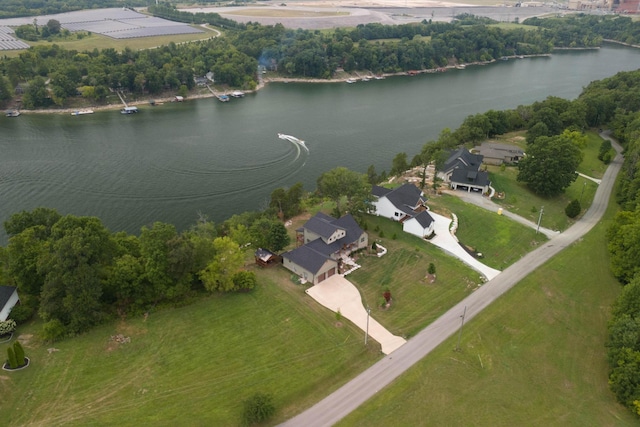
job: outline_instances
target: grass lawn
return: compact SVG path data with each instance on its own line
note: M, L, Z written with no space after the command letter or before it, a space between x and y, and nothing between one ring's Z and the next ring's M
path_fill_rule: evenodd
M144 37L125 39L116 39L98 34L94 33L81 39L56 40L52 42L45 41L31 42L26 42L31 46L44 46L56 44L65 49L70 50L76 50L80 52L87 50L92 51L95 47L99 50L103 49L110 48L120 51L127 47L133 50L139 50L153 48L160 46L167 45L171 42L178 44L198 40L205 40L217 35L218 33L209 29L198 26L195 28L204 29L205 33L160 36L154 37ZM3 51L3 55L10 57L16 57L25 50L15 50L11 51Z
M335 316L311 300L300 287L292 284L284 269L274 268L260 274L260 287L252 293L205 297L188 306L152 312L146 321L141 317L104 325L86 334L51 345L40 344L34 336L26 344L26 353L33 363L27 369L17 372L3 372L0 377L0 416L7 425L176 425L188 419L190 425L229 426L240 424L242 400L258 391L272 393L277 410L275 422L285 420L326 395L378 359L381 355L379 345L373 341L367 349L363 346L361 332L347 322L341 328L335 325ZM21 328L20 333L27 338L41 326L36 323ZM109 338L119 333L131 338L131 343L118 344ZM54 347L60 351L48 353L47 347ZM7 345L3 344L0 350L5 355Z
M456 352L457 334L451 338L393 383L341 422L339 426L413 426L417 425L502 426L638 426L638 419L616 401L607 384L608 367L604 347L610 305L621 289L609 271L605 232L614 211L612 206L605 220L583 239L567 249L523 281L471 321L463 329L460 352Z
M457 215L459 223L456 235L460 242L483 254L482 262L491 267L502 270L518 260L527 253L534 249L541 243L547 240L546 236L541 233L536 234L535 230L494 212L466 203L454 196L444 194L430 198L428 204L433 211L449 217L451 212Z
M587 140L587 144L583 150L584 156L583 160L578 168L578 172L582 173L588 176L599 179L602 178L607 167L603 162L598 159L598 157L600 146L603 140L596 132L586 132Z
M363 267L348 275L347 279L356 285L361 293L364 305L371 307L373 317L394 334L409 337L418 332L470 293L481 282L479 274L461 262L425 241L402 231L401 225L384 218L372 216L366 219L370 242L377 241L388 250L387 254L379 258L375 256L359 256L357 262ZM389 309L381 309L382 294L387 287L391 291L393 301ZM430 262L436 266L436 279L434 283L424 279ZM385 237L379 238L380 233L374 230L379 229ZM391 238L395 234L397 239Z

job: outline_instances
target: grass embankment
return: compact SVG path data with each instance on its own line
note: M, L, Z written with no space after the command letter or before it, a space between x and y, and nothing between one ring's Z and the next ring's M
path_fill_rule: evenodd
M346 277L359 288L362 296L363 304L372 308L371 315L394 334L406 337L412 336L466 296L481 283L480 275L458 260L446 254L438 248L416 237L402 231L402 225L384 218L371 216L366 218L370 242L377 241L388 250L387 254L380 258L373 256L361 257L356 261L363 267ZM393 301L389 309L380 309L383 291L387 288L391 291ZM436 267L436 281L432 283L426 279L428 265L432 262ZM378 238L382 231L384 238Z
M341 426L471 425L478 426L611 426L638 425L638 419L616 402L607 385L607 366L604 346L610 305L620 291L620 286L609 272L605 233L614 211L612 206L604 220L581 241L568 248L523 281L471 321L463 329L460 352L456 352L457 336L452 337L394 383L341 422Z
M289 283L289 275L278 269L271 269L260 275L260 287L252 293L206 297L188 306L151 313L146 322L142 317L105 325L81 336L51 345L40 344L34 339L27 343L26 352L33 365L22 371L2 374L0 384L0 418L8 425L163 425L174 425L188 419L191 425L239 425L242 401L256 391L272 393L277 409L276 421L283 421L330 392L379 358L379 346L372 342L367 350L362 344L362 333L347 322L343 327L335 327L335 316L312 301L301 288ZM131 338L131 343L119 344L109 338L119 333ZM42 325L34 324L20 330L23 337ZM59 350L48 354L47 347L54 347ZM0 351L5 355L7 345L2 345Z
M458 218L458 227L456 234L460 242L475 251L483 254L482 262L490 267L501 270L512 264L547 240L546 236L509 218L476 206L465 203L456 197L447 194L430 198L428 203L433 211L450 217L453 212Z

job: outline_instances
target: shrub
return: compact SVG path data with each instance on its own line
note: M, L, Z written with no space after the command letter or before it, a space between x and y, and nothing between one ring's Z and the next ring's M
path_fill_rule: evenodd
M342 315L340 309L338 309L335 314L336 319L337 321L341 321L342 317Z
M54 342L60 339L65 335L66 331L64 325L57 319L53 319L43 325L42 337L45 341Z
M34 308L24 304L19 304L14 306L10 314L10 318L14 320L18 324L22 324L31 319L35 312Z
M434 264L435 263L429 263L428 270L428 274L434 275L436 272L436 268Z
M397 240L397 235L395 232L392 236L392 240Z
M14 369L18 367L18 366L13 348L11 346L7 348L8 359L7 361L10 367L10 368Z
M566 215L570 218L574 218L578 216L580 214L581 210L581 205L580 203L576 198L569 203L565 209L565 211Z
M384 232L381 230L379 234L379 237L382 238L384 237Z
M273 405L272 398L270 395L263 393L256 393L243 402L244 409L243 412L243 421L245 425L250 425L256 423L261 423L269 419L275 412L275 406Z
M16 322L14 320L10 319L9 320L3 321L0 322L0 336L7 335L15 331L16 326Z
M18 365L18 366L22 366L26 364L25 358L25 354L24 349L19 341L15 341L13 347L14 352L16 361Z

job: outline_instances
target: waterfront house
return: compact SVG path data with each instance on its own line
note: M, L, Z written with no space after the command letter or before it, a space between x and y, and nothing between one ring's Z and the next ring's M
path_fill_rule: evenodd
M339 273L343 260L355 251L366 248L368 244L368 235L360 227L352 216L348 214L338 219L322 213L318 213L307 221L300 229L296 230L298 247L281 255L284 267L295 273L304 281L315 285L334 275Z

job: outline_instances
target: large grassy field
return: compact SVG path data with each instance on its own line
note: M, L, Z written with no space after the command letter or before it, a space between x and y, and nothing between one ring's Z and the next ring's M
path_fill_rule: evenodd
M282 421L321 398L378 359L381 354L376 342L364 348L361 332L347 323L340 327L336 326L335 316L304 295L302 287L293 285L282 269L271 269L260 274L260 287L252 293L206 297L189 306L152 312L146 321L142 316L102 326L84 335L50 345L40 343L32 334L40 325L36 323L20 329L23 339L27 337L26 352L33 364L23 371L1 374L0 379L0 416L3 425L40 425L45 426L78 425L176 425L188 420L189 425L230 426L239 425L242 401L256 391L271 393L278 411L275 420ZM131 343L119 344L109 339L118 333L131 338ZM0 347L1 354L6 354L6 344ZM47 348L58 349L49 355Z
M455 351L458 335L452 337L390 386L382 391L338 425L345 426L415 426L419 425L452 426L623 426L638 425L638 419L616 402L607 385L607 366L604 346L610 305L621 289L609 272L605 233L609 221L605 220L583 239L566 250L524 280L464 327L459 352ZM612 217L613 209L609 209L607 219Z
M143 37L127 39L116 39L95 33L80 39L74 37L67 39L55 40L51 42L47 41L27 42L31 46L44 46L56 44L68 50L87 51L97 50L112 48L117 51L121 51L128 47L133 50L138 50L154 48L160 46L167 45L172 42L177 44L200 40L205 40L218 35L218 32L205 27L197 26L197 28L205 30L205 33L160 36L152 37ZM3 51L2 54L11 57L16 57L25 50L14 50L10 51Z

